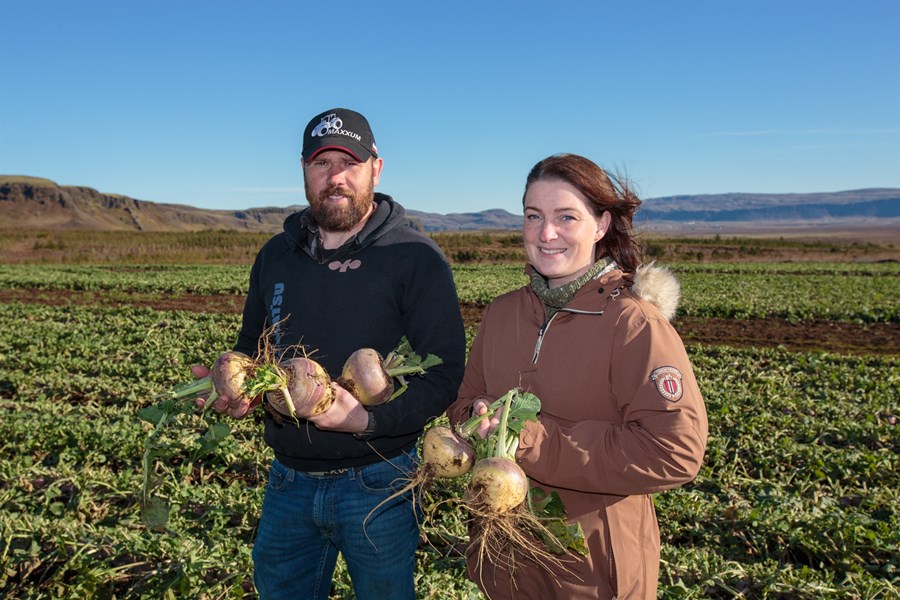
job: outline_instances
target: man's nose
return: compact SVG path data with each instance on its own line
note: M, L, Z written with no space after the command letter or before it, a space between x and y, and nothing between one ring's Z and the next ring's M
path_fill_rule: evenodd
M328 183L333 185L336 184L345 182L346 168L342 165L336 164L331 166L328 172Z

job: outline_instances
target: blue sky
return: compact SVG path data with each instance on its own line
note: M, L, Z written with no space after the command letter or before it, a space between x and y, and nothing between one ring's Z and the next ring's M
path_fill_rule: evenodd
M347 0L340 2L189 0L0 0L0 174L29 175L152 201L225 209L305 204L300 167L300 135L310 116L339 105L367 114L386 165L378 189L411 209L447 213L503 208L518 215L525 174L536 161L555 152L577 152L631 177L644 197L731 192L806 193L900 185L900 0L620 0L612 1L444 0Z

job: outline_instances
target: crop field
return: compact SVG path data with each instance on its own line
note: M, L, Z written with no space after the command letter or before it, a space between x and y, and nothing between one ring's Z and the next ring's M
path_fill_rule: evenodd
M17 260L0 266L0 598L253 598L251 548L271 455L262 441L260 415L237 421L187 408L158 435L137 413L155 402L154 395L190 379L189 365L210 362L236 338L248 270L247 262L221 263L201 244L180 246L182 260L99 260L110 253L67 249L85 260ZM660 598L900 598L900 263L845 259L855 250L843 247L804 261L660 261L678 274L684 298L674 323L684 337L709 410L710 436L704 468L693 483L655 496L662 538ZM466 578L459 548L465 537L465 516L448 507L424 532L418 555L417 585L420 598L476 600L482 596ZM454 261L453 267L470 342L487 301L526 282L519 261ZM148 525L140 508L145 476L166 517ZM340 562L331 597L353 598L346 571ZM436 503L458 490L434 488L427 500ZM102 249L109 239L89 237L86 242ZM209 245L222 245L223 238L209 235ZM510 247L502 236L497 248Z

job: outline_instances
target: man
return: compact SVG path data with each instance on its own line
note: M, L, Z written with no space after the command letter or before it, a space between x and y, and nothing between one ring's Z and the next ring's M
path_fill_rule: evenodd
M304 131L302 157L308 208L286 218L283 231L264 244L252 268L242 324L235 350L254 355L265 328L276 324L272 339L281 352L301 344L336 379L347 356L364 346L386 355L406 336L415 352L423 357L433 353L444 361L421 376L409 377L406 392L386 404L367 409L345 390L338 388L334 405L324 413L299 424L266 415L264 439L275 452L253 551L255 584L262 598L327 598L338 554L343 554L358 600L414 599L415 552L419 539L418 522L409 498L396 498L379 506L398 486L394 482L416 470L415 445L427 422L444 412L455 398L464 367L465 335L450 267L435 242L409 225L404 209L389 196L374 192L383 166L367 119L353 111L336 107L312 118ZM250 401L219 397L214 408L239 419L253 408ZM202 366L194 374L205 375Z

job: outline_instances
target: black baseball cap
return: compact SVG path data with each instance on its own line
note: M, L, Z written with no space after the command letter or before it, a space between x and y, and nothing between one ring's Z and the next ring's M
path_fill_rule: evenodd
M304 132L302 155L304 161L308 162L318 153L327 150L340 150L348 153L361 162L366 162L371 157L377 157L377 150L373 134L369 124L364 116L352 110L341 108L336 108L322 112L311 119Z

